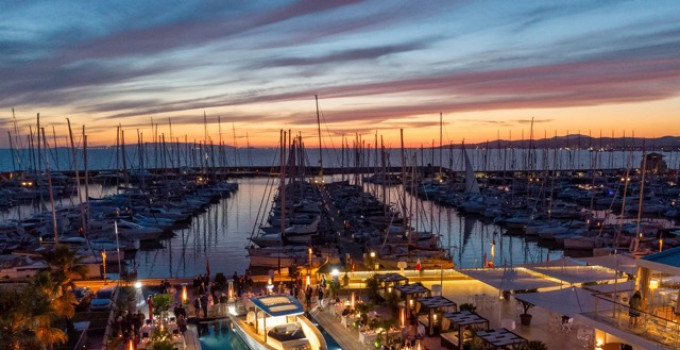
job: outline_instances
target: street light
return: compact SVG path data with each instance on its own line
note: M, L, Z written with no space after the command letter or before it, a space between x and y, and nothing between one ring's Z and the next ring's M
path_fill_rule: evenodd
M120 249L119 244L118 229L117 222L118 221L114 220L114 229L116 240L117 253L118 265L119 278L118 279L118 284L120 287L120 282L122 275L121 262Z
M106 257L107 255L105 250L102 250L101 254L102 258L103 272L104 285L107 285L106 267Z
M312 247L309 247L308 250L308 260L307 279L307 283L308 285L311 284L311 277L312 259L312 254L313 252Z

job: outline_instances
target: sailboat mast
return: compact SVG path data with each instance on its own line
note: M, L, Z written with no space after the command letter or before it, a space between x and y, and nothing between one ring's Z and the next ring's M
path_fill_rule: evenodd
M319 177L322 178L323 176L323 163L322 146L321 133L320 116L318 99L318 95L315 95L316 112L317 120L318 137L319 147Z
M409 244L410 242L410 224L408 218L406 190L406 159L404 146L404 142L403 129L400 129L401 158L402 174L402 210L404 225L405 230L409 237Z
M441 180L443 177L442 173L443 151L443 114L444 113L440 112L440 119L439 148L439 176Z
M54 239L55 245L59 244L58 234L58 230L56 216L56 210L53 191L52 181L49 164L49 158L47 152L43 152L45 165L46 174L48 182L48 189L50 201L52 220L52 226L54 235ZM44 143L46 143L45 131L43 127L42 129L37 130L38 136L39 141L40 137L41 132Z

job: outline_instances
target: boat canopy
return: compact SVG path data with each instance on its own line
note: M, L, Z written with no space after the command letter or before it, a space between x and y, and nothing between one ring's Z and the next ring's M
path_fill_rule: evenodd
M304 310L303 306L292 296L284 294L255 297L251 297L250 300L257 308L269 315L274 317L279 316L291 316L303 314Z

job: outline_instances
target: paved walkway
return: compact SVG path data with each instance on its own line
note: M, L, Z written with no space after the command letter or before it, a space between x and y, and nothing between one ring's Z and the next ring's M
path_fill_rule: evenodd
M522 311L514 298L508 301L501 300L498 291L478 281L472 280L444 282L444 296L460 305L464 303L473 303L477 305L477 313L490 320L490 328L498 328L503 326L503 322L514 321L515 325L514 332L529 340L539 340L545 343L549 349L578 349L589 348L577 335L580 329L586 331L590 329L583 325L573 324L570 331L562 331L561 324L561 316L537 307L532 308L529 313L533 315L531 326L521 326L519 316ZM339 343L342 349L372 349L372 347L359 343L357 330L352 328L346 328L340 324L340 320L330 312L330 306L322 311L317 310L312 313L317 322ZM436 336L423 338L422 343L428 350L446 349L440 344L440 338ZM423 284L430 288L433 282Z
M490 320L490 328L497 328L502 327L502 320L515 321L515 327L514 332L529 340L539 340L545 343L549 349L574 349L593 348L580 341L577 335L581 328L584 332L593 329L576 323L571 325L571 331L562 331L561 324L561 316L538 307L531 308L529 312L532 316L531 326L524 326L520 324L519 316L523 311L519 303L513 297L510 301L500 300L499 291L476 280L466 281L444 281L443 295L459 305L466 303L475 303L477 307L477 313ZM431 287L433 283L425 282L424 286Z
M358 331L343 327L340 323L340 320L330 313L330 308L327 308L323 311L316 311L312 313L313 318L333 337L343 349L372 349L358 342Z

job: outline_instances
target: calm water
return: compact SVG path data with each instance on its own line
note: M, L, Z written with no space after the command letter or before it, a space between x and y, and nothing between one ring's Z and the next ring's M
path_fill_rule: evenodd
M230 276L235 271L242 273L249 265L245 248L257 222L257 211L263 201L263 212L268 213L271 203L271 199L262 200L271 180L266 178L239 179L239 190L231 196L210 207L208 211L193 219L189 227L178 231L174 238L162 241L165 248L156 250L139 251L137 255L138 271L140 277L191 277L205 272L208 261L211 273L222 272ZM450 248L456 266L465 267L478 267L482 265L485 253L488 259L492 259L491 246L495 242L495 254L494 261L496 265L506 264L511 265L524 263L545 261L549 254L551 260L562 257L562 251L553 251L540 247L534 242L527 242L521 237L501 235L501 229L495 225L457 215L454 209L442 207L431 202L413 199L421 207L416 224L422 229L440 232L443 246ZM391 187L395 199L399 191L399 187Z
M479 148L466 150L475 171L497 170L554 169L626 168L629 157L629 151L612 151L592 152L585 149L560 150L490 149ZM171 146L165 154L166 158L162 159L162 150L154 150L150 145L141 154L136 147L126 147L126 164L129 169L152 168L169 168L183 166L201 167L206 166L271 166L279 163L278 149L262 148L252 148L240 149L226 148L221 152L214 147L213 152L181 146ZM461 149L430 149L405 149L405 157L410 165L431 165L461 171L465 168ZM104 148L100 147L88 149L88 169L102 170L123 168L122 154L113 147ZM36 152L32 158L27 148L13 154L9 149L0 149L0 171L22 170L39 168L44 170L44 165L32 164L30 159L38 159ZM354 166L355 150L345 150L343 155L341 149L323 149L324 167ZM74 170L71 149L58 148L49 152L51 170ZM361 166L375 166L380 156L372 149L361 150ZM680 152L661 152L670 169L680 169ZM386 163L392 166L401 166L401 151L397 149L386 149ZM305 149L305 156L309 165L319 165L319 151L315 148ZM642 152L635 150L632 154L632 164L635 168L641 164ZM76 150L76 156L79 170L83 169L83 150ZM208 159L207 164L201 163L200 159Z
M206 324L198 325L199 338L202 350L226 350L230 349L235 350L247 350L248 348L246 344L241 340L239 336L232 331L230 323L227 319Z

